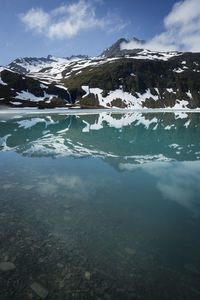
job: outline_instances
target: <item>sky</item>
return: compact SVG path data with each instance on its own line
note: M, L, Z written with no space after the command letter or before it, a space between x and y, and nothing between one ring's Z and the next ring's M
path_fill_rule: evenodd
M83 54L91 56L96 56L101 54L104 49L108 47L120 38L130 39L133 37L147 41L147 47L152 50L168 51L172 50L200 52L200 0L169 0L165 1L155 0L73 0L0 0L0 65L5 65L19 57L45 57L49 54L60 57L68 57L72 55ZM138 47L136 43L122 44L122 48L130 48Z

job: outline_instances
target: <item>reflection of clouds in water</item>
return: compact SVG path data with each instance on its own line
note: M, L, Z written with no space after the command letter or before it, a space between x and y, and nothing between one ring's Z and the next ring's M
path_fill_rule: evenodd
M30 143L29 144L27 149L23 149L23 154L30 156L36 156L41 157L43 156L62 157L72 156L77 157L91 156L98 157L117 157L111 153L104 152L99 149L95 149L91 143L91 145L87 145L87 143L85 146L81 143L77 141L74 141L61 135L57 136L56 136L52 134L47 134L47 135L34 141Z
M161 192L164 198L172 200L190 209L194 212L199 209L197 207L200 203L199 197L200 193L200 187L199 183L200 173L200 161L193 161L191 162L175 162L171 163L167 162L150 162L146 164L141 165L129 164L121 164L120 168L123 170L132 171L139 169L141 169L146 172L155 177L157 181L156 185L157 189Z
M74 175L54 175L47 177L43 178L42 182L39 182L38 187L38 191L41 196L45 196L48 195L50 196L56 194L61 195L65 195L68 197L72 197L73 195L73 199L79 199L84 200L86 199L94 193L95 185L88 179L82 179L81 177Z
M163 175L159 173L159 179L157 185L158 190L160 190L164 197L175 201L184 206L193 210L195 209L195 205L199 202L200 189L200 185L198 184L200 176L200 162L184 162L180 164L175 164L171 170L170 166L163 170Z

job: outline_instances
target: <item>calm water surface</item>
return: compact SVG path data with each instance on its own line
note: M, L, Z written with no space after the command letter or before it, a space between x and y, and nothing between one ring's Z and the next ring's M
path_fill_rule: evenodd
M119 114L106 112L95 115L66 115L62 113L47 115L24 115L5 114L0 116L0 294L0 300L47 299L141 299L156 300L173 299L187 300L200 299L200 113L165 113L147 114L135 113Z

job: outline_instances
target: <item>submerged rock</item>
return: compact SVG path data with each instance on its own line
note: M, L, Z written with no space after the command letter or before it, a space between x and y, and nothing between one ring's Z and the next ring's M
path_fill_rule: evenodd
M135 254L135 250L130 248L125 248L126 253L130 255L134 255Z
M85 279L90 280L91 276L91 273L89 272L85 272Z
M35 186L31 185L26 185L22 186L23 189L28 191L29 190L30 190Z
M1 262L0 265L0 270L3 271L10 271L15 269L17 267L11 262Z
M48 293L48 291L38 283L36 282L35 282L29 286L31 287L31 288L40 298L45 299L47 297Z
M197 269L195 265L191 264L185 264L184 266L185 270L187 270L189 272L196 274L200 274L199 270Z

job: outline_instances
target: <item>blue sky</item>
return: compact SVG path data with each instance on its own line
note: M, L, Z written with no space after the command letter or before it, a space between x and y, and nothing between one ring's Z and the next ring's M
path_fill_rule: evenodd
M74 54L86 54L90 56L95 56L99 54L118 39L122 37L128 38L135 37L149 41L149 48L159 47L162 50L192 50L196 51L200 46L198 36L200 36L199 27L200 29L200 0L185 0L181 1L171 0L164 1L156 0L125 0L121 1L115 0L74 0L76 1L66 0L0 0L0 65L5 65L18 57L33 56L46 56L49 54L62 57L66 57ZM183 32L190 35L190 46L192 43L193 48L185 43L188 36L183 36ZM136 46L129 43L128 48ZM191 26L193 31L191 36Z

